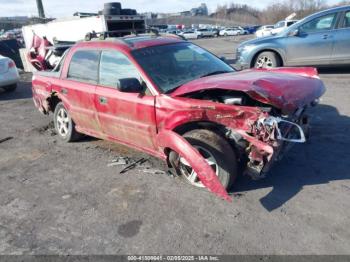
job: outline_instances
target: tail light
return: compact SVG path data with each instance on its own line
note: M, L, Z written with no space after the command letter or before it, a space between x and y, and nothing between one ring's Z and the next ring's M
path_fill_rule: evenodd
M14 61L9 61L8 66L8 68L12 68L16 67L16 63L15 65Z

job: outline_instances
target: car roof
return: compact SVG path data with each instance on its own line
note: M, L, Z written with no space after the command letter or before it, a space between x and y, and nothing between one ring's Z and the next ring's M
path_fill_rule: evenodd
M344 6L340 6L324 10L314 14L317 15L323 13L334 12L334 11L338 12L339 11L348 10L350 7L350 5L342 5Z
M341 6L328 9L324 10L321 11L310 15L299 21L306 21L319 16L326 15L330 13L336 12L340 12L345 10L349 10L350 9L350 5L344 5L346 6Z
M186 41L174 35L166 36L158 35L160 36L154 35L133 35L131 36L106 38L105 40L97 39L93 39L89 41L84 41L77 43L76 47L82 47L89 46L87 47L100 46L117 46L125 50L130 51L137 49L145 48L154 46L158 46L183 42Z

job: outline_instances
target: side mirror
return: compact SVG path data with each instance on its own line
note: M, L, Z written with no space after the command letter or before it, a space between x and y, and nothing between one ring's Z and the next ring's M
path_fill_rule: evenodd
M135 93L142 93L144 89L140 82L137 78L124 78L119 80L117 84L117 88L120 92Z
M299 29L295 29L295 30L290 31L288 35L289 36L299 36L300 34L300 33Z

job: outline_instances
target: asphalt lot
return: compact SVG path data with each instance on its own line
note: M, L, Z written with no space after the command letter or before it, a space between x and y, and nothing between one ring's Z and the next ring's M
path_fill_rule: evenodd
M241 176L231 191L234 196L232 203L228 203L205 191L196 189L162 172L165 166L157 160L113 143L90 138L69 145L60 141L53 131L51 120L53 116L43 116L34 107L31 97L31 74L22 74L19 88L12 94L0 93L0 138L13 137L0 144L0 254L350 254L350 153L350 97L349 93L350 69L326 69L321 71L321 77L327 87L327 92L323 97L320 105L311 111L312 135L308 143L295 146L284 159L276 164L267 178L257 181ZM235 45L242 39L200 39L196 43L229 60L234 58ZM150 160L143 165L123 174L118 174L125 166L107 166L118 156L129 157L131 161L145 157Z

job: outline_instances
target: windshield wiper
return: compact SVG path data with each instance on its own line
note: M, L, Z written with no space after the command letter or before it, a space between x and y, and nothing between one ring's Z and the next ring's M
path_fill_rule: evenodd
M220 70L222 71L217 71L211 72L201 76L199 77L201 78L214 75L226 73L230 73L232 71L228 71Z

